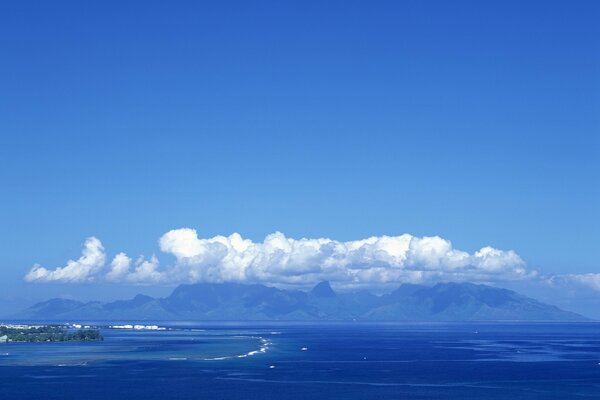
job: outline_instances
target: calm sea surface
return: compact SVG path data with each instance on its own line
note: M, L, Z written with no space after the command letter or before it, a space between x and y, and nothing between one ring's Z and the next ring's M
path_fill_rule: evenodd
M158 323L176 330L154 332L103 330L105 341L90 343L66 343L0 344L0 399L345 399L600 399L600 323L562 324L336 324L313 325L291 324L248 324Z

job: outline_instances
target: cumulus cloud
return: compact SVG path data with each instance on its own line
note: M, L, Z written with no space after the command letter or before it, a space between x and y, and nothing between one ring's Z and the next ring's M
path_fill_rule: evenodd
M280 232L271 233L261 243L246 239L239 234L201 239L195 229L183 228L169 231L158 240L161 252L174 256L174 262L162 269L156 255L149 258L140 257L134 262L126 253L118 253L105 269L105 253L100 241L93 237L86 240L82 257L76 261L69 261L66 266L51 270L35 265L24 279L31 281L87 282L97 280L137 284L169 284L201 282L256 282L292 285L308 285L326 279L343 286L369 286L442 280L451 281L484 281L525 279L535 275L515 252L485 247L471 254L454 248L451 242L439 237L417 237L407 234L396 236L375 236L365 239L344 242L326 238L289 238Z
M406 282L519 280L535 276L535 272L528 270L523 260L514 252L485 247L471 254L454 248L451 242L439 237L417 237L407 234L396 236L381 236L346 242L325 238L290 239L280 232L269 234L261 243L246 239L237 233L209 238L200 238L195 229L183 228L169 231L158 240L161 252L174 256L175 262L161 269L158 257L132 259L124 253L117 254L107 268L103 269L105 255L100 241L95 238L87 239L83 257L76 261L70 261L67 266L52 271L35 265L25 279L32 281L48 281L83 282L94 278L117 282L138 284L212 282L256 282L291 285L309 285L325 279L343 286L369 286L395 284ZM91 248L102 254L91 261Z
M176 256L176 263L164 277L172 277L179 281L250 281L292 284L308 284L324 279L349 284L381 284L438 279L453 280L520 279L531 276L532 272L528 271L523 260L513 251L506 251L485 247L473 254L454 249L450 241L437 237L416 237L409 235L372 237L360 240L343 242L327 238L307 239L292 239L279 232L268 235L261 244L242 238L237 232L229 236L217 236L205 239L199 237L194 229L183 228L167 232L159 241L161 251Z
M42 282L86 282L94 280L97 273L101 270L105 263L106 256L101 241L94 237L89 237L85 242L83 246L82 256L77 260L69 260L65 267L59 267L53 270L46 269L40 265L35 265L24 278L31 282L35 281Z
M163 272L158 271L159 263L158 259L153 255L148 261L142 257L138 258L135 268L133 271L125 276L126 281L131 283L146 284L151 284L160 283L166 281Z
M129 272L131 264L131 258L126 255L125 253L121 252L116 255L113 259L111 263L109 272L106 275L106 279L110 281L118 281L124 278Z

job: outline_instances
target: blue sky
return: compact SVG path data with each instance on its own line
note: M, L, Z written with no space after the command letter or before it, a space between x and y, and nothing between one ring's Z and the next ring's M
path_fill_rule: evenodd
M600 114L600 5L593 1L530 1L252 2L97 2L56 2L7 2L0 7L0 147L1 297L71 294L69 285L25 283L23 277L36 262L53 269L79 257L85 237L99 237L110 259L120 250L132 256L157 254L164 266L175 258L160 251L157 240L170 229L193 227L201 238L237 233L258 243L277 230L292 238L328 237L342 242L383 235L440 236L470 254L485 246L515 251L529 267L547 274L600 273L596 248L600 240ZM86 293L104 297L105 285L84 285Z

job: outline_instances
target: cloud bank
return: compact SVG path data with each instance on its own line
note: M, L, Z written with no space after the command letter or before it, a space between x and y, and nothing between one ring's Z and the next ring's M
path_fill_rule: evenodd
M175 262L162 268L156 256L133 259L123 252L116 254L110 263L106 265L107 256L99 239L91 237L85 241L82 255L77 261L69 260L66 266L51 270L36 264L24 278L31 282L81 282L104 281L134 284L171 284L205 282L253 282L290 285L310 285L322 280L329 280L341 286L351 287L438 281L472 281L487 282L499 280L521 280L536 276L536 272L528 269L522 259L514 252L485 247L471 254L454 248L449 240L438 237L417 237L407 234L396 236L381 236L346 242L325 238L289 238L279 231L269 235L261 242L254 242L236 233L229 236L217 236L210 238L200 238L195 229L184 228L168 231L159 240L160 251L175 257Z

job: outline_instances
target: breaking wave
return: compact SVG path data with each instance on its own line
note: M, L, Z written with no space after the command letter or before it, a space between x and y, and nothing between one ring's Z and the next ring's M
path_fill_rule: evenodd
M259 354L263 354L267 352L271 343L268 339L258 336L235 336L239 338L257 339L260 343L260 348L242 354L229 356L206 358L202 359L205 361L217 361L230 359L241 358L245 358L253 356Z

